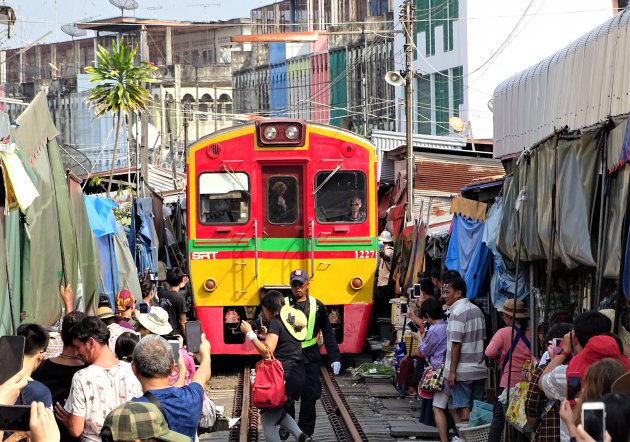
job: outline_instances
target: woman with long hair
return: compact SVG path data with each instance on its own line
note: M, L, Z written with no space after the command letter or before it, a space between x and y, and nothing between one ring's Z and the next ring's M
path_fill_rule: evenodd
M264 339L264 344L259 338L258 334L253 331L251 324L245 321L241 322L240 329L252 343L261 356L265 358L270 351L282 364L284 369L285 391L287 402L282 406L277 408L261 410L261 420L266 440L270 442L277 442L281 440L277 427L279 425L294 436L297 441L302 442L311 441L310 437L303 433L293 418L287 412L287 406L294 401L299 399L305 382L305 376L301 345L299 341L280 318L280 314L283 304L283 295L274 289L265 294L261 301L261 308L265 324L262 329L259 337Z

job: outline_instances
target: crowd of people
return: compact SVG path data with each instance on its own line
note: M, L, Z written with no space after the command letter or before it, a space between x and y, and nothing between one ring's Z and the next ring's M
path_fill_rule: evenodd
M593 434L593 427L585 429L581 411L585 404L602 403L605 410L605 440L615 442L630 442L630 342L624 342L612 332L611 311L585 311L573 320L566 311L554 316L544 339L530 322L529 311L523 302L509 298L498 312L498 320L504 324L491 336L486 325L487 313L466 298L466 284L458 272L439 268L432 271L430 275L419 274L420 295L408 298L409 308L407 316L419 330L411 334L418 344L416 353L412 357L416 367L413 381L408 382L406 393L419 397L422 402L420 422L437 428L441 442L447 442L458 433L458 424L467 424L474 401L486 401L494 405L488 440L555 442L599 440ZM523 425L518 425L514 418L506 419L506 411L516 402L521 406ZM441 378L441 385L432 391L433 384L424 383L427 372ZM532 343L535 338L543 342L541 355L532 354ZM380 269L393 259L386 248L381 255ZM492 373L496 374L496 388L490 388Z
M59 336L50 333L41 325L29 323L21 324L16 334L24 337L23 369L0 387L0 405L31 405L30 431L0 432L1 439L11 442L22 441L28 436L32 442L96 441L198 441L198 430L207 413L215 413L214 405L205 392L211 376L210 344L203 333L198 353L191 355L184 344L186 336L186 303L180 291L188 282L182 271L176 267L166 273L165 287L159 290L148 279L141 282L144 314L140 312L134 296L127 290L121 290L115 297L113 308L106 297L102 297L94 317L72 309L73 293L69 286L59 289L66 313L62 319ZM298 269L290 273L292 295L285 298L279 291L269 291L261 300L262 327L254 331L250 322L244 321L240 328L264 358L272 354L283 363L287 401L280 407L262 410L261 420L267 441L286 440L291 435L298 441L310 441L315 428L316 403L321 394L319 371L321 363L318 336L324 340L334 374L339 374L341 367L339 349L324 304L308 294L308 277L306 272ZM296 421L295 403L301 400L300 415Z

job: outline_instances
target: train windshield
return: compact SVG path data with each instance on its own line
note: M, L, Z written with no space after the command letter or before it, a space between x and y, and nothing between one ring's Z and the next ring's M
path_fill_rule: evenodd
M366 177L364 173L359 171L340 171L331 175L332 171L322 171L317 174L315 180L315 189L320 188L316 195L315 204L318 223L363 223L366 219L367 208L366 197Z
M238 172L232 173L218 172L202 173L199 177L199 222L206 225L219 224L241 224L247 222L249 218L250 195L249 178L246 173Z

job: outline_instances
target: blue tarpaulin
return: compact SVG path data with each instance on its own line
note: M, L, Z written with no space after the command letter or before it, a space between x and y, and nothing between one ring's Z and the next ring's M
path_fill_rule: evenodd
M486 275L489 262L489 258L488 249L482 241L485 223L468 219L457 214L453 220L452 230L445 262L445 267L450 270L457 270L462 276L466 283L467 291L466 297L472 299L476 299L480 285Z

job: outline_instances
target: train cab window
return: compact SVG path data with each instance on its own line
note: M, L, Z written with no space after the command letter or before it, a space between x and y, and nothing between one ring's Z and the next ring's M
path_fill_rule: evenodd
M315 196L316 218L319 223L364 223L367 217L366 188L366 178L364 173L357 171L340 171L331 175L333 170L319 172L315 179L315 188L317 192Z
M209 225L220 224L241 224L247 222L249 218L250 195L249 190L249 178L247 174L241 172L229 173L219 172L221 173L202 173L199 177L199 205L198 214L200 223Z
M267 177L267 218L270 224L287 225L296 223L298 216L298 184L297 179L293 176L277 175Z

